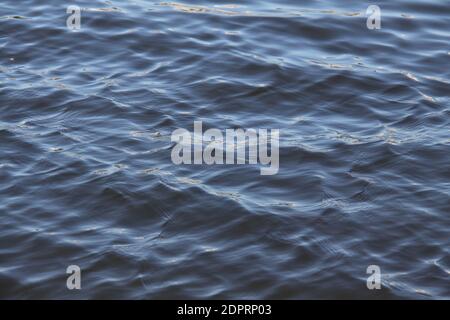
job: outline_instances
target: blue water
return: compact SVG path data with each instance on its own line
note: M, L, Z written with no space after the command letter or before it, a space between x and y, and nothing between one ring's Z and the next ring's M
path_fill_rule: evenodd
M0 7L0 299L160 299L164 298L307 299L449 299L450 151L450 2L446 0L356 1L194 1L179 3L144 1L72 1L2 0ZM174 165L171 160L171 133L179 127L192 131L194 121L203 121L204 128L271 128L280 130L280 167L277 175L262 176L258 165ZM81 267L81 290L66 289L66 269L70 264ZM80 31L70 31L66 25L67 5L81 6ZM378 265L381 270L381 290L369 290L366 285L368 265ZM381 8L381 29L368 30L366 10L371 3Z

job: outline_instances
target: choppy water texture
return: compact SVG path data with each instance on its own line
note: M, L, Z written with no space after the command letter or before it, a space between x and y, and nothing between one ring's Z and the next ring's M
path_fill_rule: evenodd
M449 207L450 2L441 0L377 1L382 11L381 31L366 28L366 10L370 1L285 1L271 3L267 1L160 3L149 1L73 1L1 0L0 11L0 297L9 299L42 298L277 298L396 298L441 299L450 297ZM192 130L193 120L202 120L206 128L280 128L280 172L275 176L261 176L258 165L177 166L171 163L171 134L177 127ZM82 268L82 290L69 292L66 287L66 267L73 264ZM81 31L73 32L66 28L67 5L82 6ZM382 272L382 290L366 289L366 267L379 264Z

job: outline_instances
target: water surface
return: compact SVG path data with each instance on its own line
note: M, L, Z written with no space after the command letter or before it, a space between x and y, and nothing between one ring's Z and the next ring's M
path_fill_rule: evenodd
M0 12L0 299L70 299L103 298L126 299L196 298L355 299L450 299L449 213L450 209L449 125L450 79L450 2L441 0L377 1L382 13L381 30L369 30L366 26L367 1L199 1L181 3L144 1L72 1L2 0ZM195 120L210 128L280 128L280 169L277 175L261 176L258 165L174 165L171 161L171 132L179 127L191 130ZM66 287L66 267L73 264L82 268L82 290L69 291ZM82 6L81 30L75 33L66 28L67 5ZM382 290L366 289L366 267L378 264L382 271Z

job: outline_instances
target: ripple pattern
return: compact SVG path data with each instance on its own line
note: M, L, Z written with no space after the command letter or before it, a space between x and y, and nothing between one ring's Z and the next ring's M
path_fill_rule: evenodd
M450 156L450 84L450 3L441 0L377 1L383 13L381 30L369 30L366 26L366 2L283 1L192 1L188 3L137 1L71 1L82 8L81 31L68 31L65 1L2 0L0 14L0 299L312 299L449 299ZM171 133L178 128L190 129L198 119L211 128L280 128L280 170L276 176L260 176L258 166L203 165L179 166L171 163ZM82 268L82 291L69 291L66 287L66 268L73 263ZM366 289L366 267L375 264L382 268L382 290Z

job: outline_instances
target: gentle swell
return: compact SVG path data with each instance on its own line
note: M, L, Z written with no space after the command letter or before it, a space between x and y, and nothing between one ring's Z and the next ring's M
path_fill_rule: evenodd
M293 299L302 298L414 298L449 299L450 172L449 168L450 62L448 3L439 0L377 1L382 10L382 30L367 30L365 4L359 1L332 4L286 0L272 4L268 1L238 1L233 5L196 1L187 3L140 1L76 1L83 9L81 30L73 33L66 28L66 8L60 1L2 0L0 16L0 299L108 298L257 298ZM280 173L261 177L258 166L215 165L179 166L172 164L170 134L179 127L192 131L196 119L213 128L280 128ZM66 267L74 263L82 268L82 291L66 290ZM366 289L367 266L381 266L383 290Z

